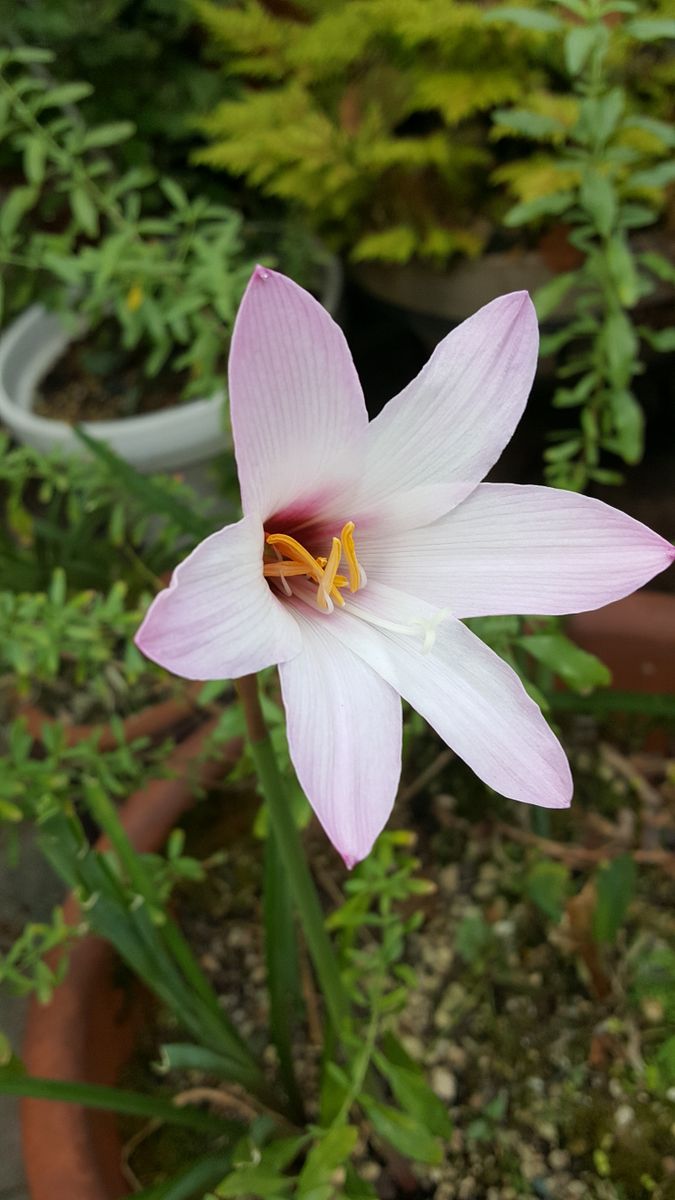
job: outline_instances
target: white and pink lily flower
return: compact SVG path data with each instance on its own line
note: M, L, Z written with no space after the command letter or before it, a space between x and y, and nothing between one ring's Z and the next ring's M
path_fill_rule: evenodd
M369 423L358 377L342 331L313 297L281 274L258 267L248 285L233 333L229 371L231 414L244 518L210 535L175 570L170 586L155 598L136 637L147 657L187 679L233 678L278 664L291 754L298 778L328 836L349 867L366 856L390 815L400 776L402 721L400 696L407 700L486 784L507 797L554 809L569 806L573 783L564 751L514 671L464 625L461 618L497 614L562 614L597 608L634 590L673 562L675 549L647 527L598 500L553 488L481 483L512 435L526 402L537 364L538 332L534 309L526 292L509 294L492 301L447 336L415 379Z

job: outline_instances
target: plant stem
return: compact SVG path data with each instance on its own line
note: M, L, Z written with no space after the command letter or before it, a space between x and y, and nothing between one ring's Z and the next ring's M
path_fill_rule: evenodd
M240 678L236 684L244 712L252 756L262 792L267 803L270 821L281 857L286 867L297 910L329 1016L336 1030L340 1031L348 1014L347 1000L334 951L324 925L324 917L312 877L308 867L260 706L256 675Z

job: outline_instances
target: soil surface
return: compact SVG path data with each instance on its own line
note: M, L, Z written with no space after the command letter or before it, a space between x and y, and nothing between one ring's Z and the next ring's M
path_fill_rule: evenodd
M675 974L664 984L663 971L675 970L675 729L657 734L658 752L645 748L644 731L614 718L611 728L588 716L566 717L565 739L578 785L571 813L538 814L490 795L430 734L415 738L394 823L417 831L423 875L437 884L435 893L424 901L425 923L409 938L405 959L418 975L398 1029L409 1052L425 1065L433 1089L446 1102L455 1127L442 1165L432 1169L416 1165L406 1190L393 1178L387 1158L364 1129L355 1164L383 1200L404 1197L452 1200L675 1200L675 1079L662 1064L662 1048L675 1031ZM190 840L197 856L224 849L221 862L202 884L177 899L180 920L227 1012L269 1063L275 1052L266 1043L267 1004L260 913L260 843L246 830L254 800L235 786L229 797L217 799L218 821L207 805L197 810ZM637 857L637 890L615 937L605 945L594 940L590 920L599 865L627 852ZM129 1181L149 1186L195 1154L194 1134L184 1146L175 1131L135 1130L126 1147ZM328 909L340 901L346 873L317 827L309 827L307 848ZM298 1043L297 1060L305 1096L314 1094L319 1049L312 1031L321 1013L308 969L302 979L311 1033ZM568 898L554 918L532 899L532 869L545 862L568 871ZM144 1059L156 1058L157 1040L174 1040L176 1032L161 1014ZM193 1072L162 1083L173 1090L215 1083ZM138 1060L132 1082L156 1086L157 1078Z
M94 333L71 343L42 381L34 407L37 414L75 424L81 421L96 421L117 419L157 411L181 403L183 391L188 382L188 373L166 368L152 379L144 372L144 354L141 349L127 350L121 347L119 330L112 324L103 326Z

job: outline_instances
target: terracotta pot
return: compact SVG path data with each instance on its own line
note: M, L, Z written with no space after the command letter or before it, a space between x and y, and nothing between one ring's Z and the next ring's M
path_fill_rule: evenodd
M121 986L116 955L106 941L92 935L77 943L71 953L67 977L47 1006L30 1003L23 1049L24 1062L31 1075L57 1079L113 1085L132 1052L147 1006L141 990ZM23 1153L31 1200L115 1200L130 1193L130 1187L121 1170L121 1143L114 1115L60 1102L26 1099L21 1104ZM174 825L193 803L194 777L188 770L218 720L213 717L178 745L168 760L177 777L152 781L146 788L133 794L120 809L122 823L135 849L146 852L159 850ZM199 766L198 781L203 786L216 781L239 755L242 741L236 739L222 748L219 759L209 759ZM75 924L79 921L79 906L71 895L65 903L66 920ZM102 838L96 848L105 848L107 842Z
M566 631L583 648L595 654L610 668L613 677L612 685L615 690L675 695L675 594L643 590L598 610L569 617Z
M195 700L204 685L200 682L186 684L184 697L179 698L173 697L148 706L122 720L124 741L128 742L141 737L158 737L195 713ZM113 750L118 744L118 738L110 725L98 724L68 724L50 716L37 706L26 704L20 707L17 715L25 720L31 736L38 741L42 740L44 730L58 723L64 731L66 746L72 747L89 738L92 734L99 733L98 748L103 751Z

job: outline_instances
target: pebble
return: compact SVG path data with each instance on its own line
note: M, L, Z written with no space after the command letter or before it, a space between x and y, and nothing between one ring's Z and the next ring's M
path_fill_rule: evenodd
M455 864L449 864L440 871L439 876L439 884L442 891L450 893L454 893L457 891L459 879L459 867Z
M664 1014L664 1005L660 1000L654 997L647 997L642 1000L641 1006L644 1017L651 1023L659 1023L663 1020Z
M454 958L454 953L452 947L446 942L423 945L422 952L422 957L425 964L433 969L435 973L436 982L438 982L438 975L446 973L451 966Z
M559 1149L553 1149L548 1156L548 1160L550 1167L554 1170L563 1170L569 1165L570 1157L566 1151Z
M457 1094L457 1082L453 1074L443 1066L435 1066L431 1072L431 1085L433 1090L440 1099L450 1102L455 1101Z
M377 1162L372 1160L363 1164L363 1165L360 1169L360 1174L364 1180L371 1182L375 1182L379 1177L381 1173L381 1165Z
M476 1182L472 1176L467 1176L460 1184L457 1194L458 1200L472 1200L476 1195Z
M624 1128L633 1122L635 1115L634 1111L628 1104L623 1104L618 1107L615 1113L615 1123L618 1129Z

